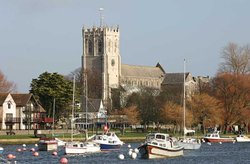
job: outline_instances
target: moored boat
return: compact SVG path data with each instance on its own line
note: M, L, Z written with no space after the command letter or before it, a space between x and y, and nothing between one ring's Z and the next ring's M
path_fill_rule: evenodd
M54 139L56 138L40 138L38 145L38 150L41 151L48 151L57 150L58 146L58 144L56 140Z
M245 135L241 134L240 134L236 136L235 140L238 142L250 142L250 138Z
M177 143L184 148L186 150L190 150L199 149L201 147L201 143L199 139L191 138L186 138L182 140L177 141L179 142Z
M168 134L160 133L151 133L146 136L146 140L145 143L138 148L141 155L141 158L151 159L158 158L164 158L171 157L182 156L183 154L183 147L178 145L176 141L171 138Z
M116 150L120 149L120 148L123 144L123 142L119 139L115 133L116 132L108 132L101 134L97 134L93 136L91 140L95 143L99 144L100 145L100 149L103 151L104 150Z
M65 154L78 154L93 153L100 152L100 146L98 144L91 142L68 142L70 143L66 143L65 150Z
M234 138L226 137L221 137L219 133L219 131L217 131L215 132L206 134L204 138L203 138L205 142L233 142L235 141Z
M71 126L72 130L71 133L71 142L67 142L65 146L65 154L79 154L92 153L99 152L100 150L100 145L93 142L73 142L73 138L74 120L74 114L73 114L72 115L72 121ZM74 75L73 84L73 104L75 103L74 99L75 83L75 77ZM87 92L85 92L86 94L86 103L85 101L86 107L86 116L85 121L86 119L86 125L88 124L87 121ZM87 126L85 130L86 138L87 140L88 138L88 131ZM72 114L73 112L74 110L74 105L72 105ZM87 88L87 82L85 80L86 87L84 88Z

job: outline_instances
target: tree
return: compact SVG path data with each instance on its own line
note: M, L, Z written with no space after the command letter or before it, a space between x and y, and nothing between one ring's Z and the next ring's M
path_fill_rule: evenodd
M183 106L179 105L172 101L167 101L163 106L161 109L161 118L163 123L172 124L176 127L175 128L176 130L178 126L180 130L181 128L183 128L184 115L184 111ZM186 117L185 118L185 125L187 126L191 126L193 122L193 118L192 114L188 108L186 108L185 113Z
M138 110L136 106L130 106L130 107L122 109L122 112L121 113L127 116L128 120L128 123L132 125L140 124L141 120L140 119L140 115Z
M169 124L173 124L174 126L174 134L176 130L179 126L179 130L183 122L183 110L181 106L171 101L169 101L164 104L164 105L161 109L161 119L163 123Z
M249 103L250 83L250 79L249 75L241 75L226 73L222 73L224 74L218 74L213 80L213 86L215 97L222 102L223 108L223 123L225 132L230 127L241 120L242 112L244 110L248 108L249 108Z
M249 73L250 71L250 49L249 45L246 45L241 47L239 46L235 43L229 43L225 48L224 46L222 53L222 57L224 60L225 61L221 63L219 69L219 73L227 72L228 73L242 74Z
M204 93L203 94L199 94L193 95L191 100L188 103L193 114L193 122L198 125L199 124L203 125L202 126L203 132L205 134L206 127L213 127L217 124L221 124L223 116L222 113L220 106L220 102L215 98Z
M55 97L56 103L55 117L58 118L63 115L67 115L68 113L68 109L71 109L69 105L72 105L72 81L66 80L65 77L57 73L52 73L44 72L36 79L32 79L30 93L32 93L38 98L41 103L41 104L46 110L49 117L52 117L53 101Z
M141 89L137 92L130 95L127 100L126 107L135 106L137 106L138 111L139 109L140 117L141 119L143 124L156 123L158 123L159 122L160 114L159 106L158 106L156 98L157 93L156 90L149 88L139 88Z
M6 77L0 69L0 92L6 92L4 93L14 92L16 89L16 85L12 82L8 81Z

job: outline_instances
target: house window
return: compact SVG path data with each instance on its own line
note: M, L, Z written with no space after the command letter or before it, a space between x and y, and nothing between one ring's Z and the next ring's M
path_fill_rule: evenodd
M8 109L11 109L11 102L8 102Z
M11 122L13 117L13 114L11 113L6 113L6 120L7 122Z

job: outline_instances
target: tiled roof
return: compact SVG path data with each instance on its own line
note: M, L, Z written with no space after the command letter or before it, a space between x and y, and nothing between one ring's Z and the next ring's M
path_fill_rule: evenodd
M0 93L0 106L3 104L7 97L9 93Z
M25 106L31 98L32 96L32 94L28 93L26 94L11 94L11 95L13 98L16 104L16 106Z
M11 94L11 95L13 98L15 102L17 107L21 107L26 106L29 101L33 98L36 104L37 106L38 104L39 111L42 112L46 112L44 108L37 102L33 95L34 94L28 93L24 94Z
M139 66L123 64L121 66L121 75L124 77L140 77L138 78L142 77L159 78L164 76L164 73L162 69L158 67L143 66Z
M166 72L165 77L162 83L163 84L183 84L184 80L184 73L167 73ZM187 77L189 74L190 73L185 73L186 74L185 77L186 79Z

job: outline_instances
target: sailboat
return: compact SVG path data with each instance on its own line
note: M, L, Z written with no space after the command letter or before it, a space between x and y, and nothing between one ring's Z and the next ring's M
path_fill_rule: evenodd
M73 96L72 111L71 128L71 142L66 143L65 150L65 154L80 154L91 153L100 152L100 148L99 144L97 144L93 142L87 142L89 141L83 142L74 142L73 139L73 127L74 129L73 123L75 119L74 118L74 106L75 102L74 98L75 84L75 78L74 76L73 85ZM86 141L88 138L87 133L87 102L86 105ZM85 92L86 96L86 103L87 101L87 88L86 88ZM85 87L87 87L86 77L85 80Z
M184 72L183 77L184 81L183 82L183 130L184 132L183 139L178 141L179 145L183 147L184 147L184 149L192 150L195 149L199 149L201 147L201 143L200 140L199 140L195 138L187 138L186 135L188 133L195 133L195 131L194 130L190 130L186 129L185 123L186 111L186 95L185 90L186 92L185 83L186 76L185 69L185 58L184 60Z
M53 127L52 131L53 129L52 136L55 136L55 132L54 131L55 127L54 123L55 125L55 99L54 97L53 106ZM64 142L64 141L57 138L53 138L56 140L58 146L65 146L66 142Z

